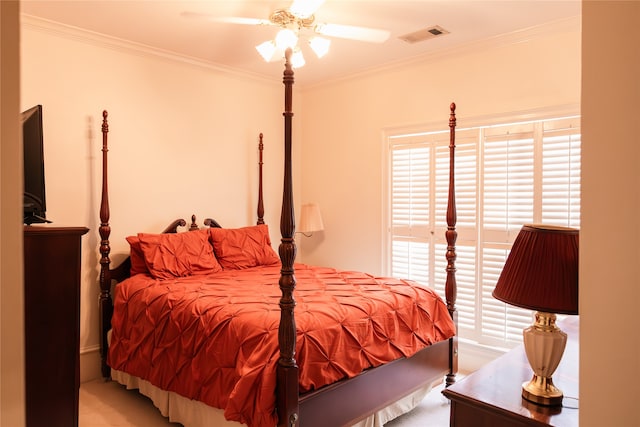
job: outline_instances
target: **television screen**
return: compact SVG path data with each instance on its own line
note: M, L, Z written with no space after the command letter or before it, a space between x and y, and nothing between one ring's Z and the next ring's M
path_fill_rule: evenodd
M43 140L42 107L40 104L29 109L22 113L22 124L24 156L24 223L27 224L51 222L46 219L46 208L45 185Z

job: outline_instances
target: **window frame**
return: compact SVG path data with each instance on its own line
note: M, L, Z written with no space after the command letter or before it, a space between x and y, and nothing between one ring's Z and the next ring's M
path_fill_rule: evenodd
M432 123L419 126L385 129L383 133L384 162L383 229L382 265L385 275L394 274L393 263L392 199L393 145L399 140L418 146L422 144L426 136L447 139L446 148L448 161L448 124ZM482 183L479 177L485 173L484 169L483 131L504 126L516 126L522 123L526 128L533 122L572 120L577 122L578 130L576 134L580 135L580 115L578 106L562 106L505 115L479 117L461 122L459 117L456 132L456 169L459 169L459 148L468 132L479 132L476 148L476 193L480 192ZM422 239L428 242L429 250L434 251L434 261L423 276L415 280L426 282L428 286L435 288L444 298L444 284L446 260L445 255L446 242L444 238L446 225L441 208L436 215L435 203L431 203L429 207L431 221L439 224L427 225L427 234ZM504 310L519 319L519 325L506 334L504 339L493 339L482 335L482 327L475 326L475 333L463 337L480 344L498 348L512 347L521 341L521 325L531 324L532 312L507 305L496 300L496 303L503 304ZM460 225L460 215L458 215L458 238L456 244L458 251L457 265L470 255L464 251L465 243L473 242L474 262L492 245L477 239L483 236L480 230L474 236L470 236L468 228ZM480 263L474 272L474 288L473 295L466 295L458 290L458 302L463 298L473 301L474 309L480 311L473 315L475 324L482 319L482 303L483 293L480 281L484 274L484 263ZM493 245L505 258L519 230L520 226L505 230L506 239ZM535 180L542 173L540 161L542 145L535 142ZM535 213L540 211L541 195L534 190L533 200ZM542 125L534 125L534 138L542 138ZM482 212L482 202L484 194L479 194L476 201L476 209ZM458 205L459 184L456 173L456 197ZM475 218L478 228L483 227L482 218ZM542 222L539 216L534 216L530 222ZM429 163L431 169L437 159L430 158ZM438 173L430 172L431 180ZM536 189L542 184L536 182ZM459 268L457 273L464 275ZM435 186L430 182L430 189ZM466 278L459 278L458 283Z

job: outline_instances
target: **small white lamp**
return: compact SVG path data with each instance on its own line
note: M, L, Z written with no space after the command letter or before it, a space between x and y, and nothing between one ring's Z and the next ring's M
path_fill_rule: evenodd
M323 221L321 216L320 209L317 203L308 203L302 205L300 218L300 222L297 231L301 233L307 237L310 237L314 231L320 231L324 229Z

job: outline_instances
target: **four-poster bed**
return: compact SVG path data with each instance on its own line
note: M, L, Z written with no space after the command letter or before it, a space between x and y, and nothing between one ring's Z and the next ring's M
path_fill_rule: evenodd
M280 228L282 238L277 256L271 248L264 216L262 188L262 133L260 137L258 225L228 231L209 218L201 230L193 217L188 231L178 233L178 227L186 227L186 220L176 220L159 235L140 234L128 238L132 253L119 267L110 268L110 235L107 172L108 133L107 112L103 113L103 179L100 215L100 317L102 374L148 395L164 415L189 427L211 425L213 405L224 409L224 417L249 425L318 426L379 425L416 405L432 385L446 376L447 386L455 381L457 365L455 254L456 220L454 185L455 105L451 103L450 126L450 183L447 216L447 254L446 304L432 291L407 280L374 277L366 274L296 264L294 209L292 186L291 132L293 72L287 55L283 80L285 88L284 182ZM188 314L168 311L182 305L195 317L180 323ZM232 356L223 354L219 347L234 348L235 341L241 341ZM245 315L261 319L255 324L240 324ZM234 248L251 246L251 254L239 254ZM254 363L261 351L265 356L264 366ZM318 321L319 317L332 317L335 325ZM176 248L184 248L187 260L176 254ZM221 329L233 329L231 336L222 336ZM259 343L253 348L243 347L249 340ZM197 295L193 300L186 300L186 294ZM230 317L216 317L227 310ZM142 330L148 322L154 329ZM165 368L176 364L175 372ZM391 313L380 319L378 313Z

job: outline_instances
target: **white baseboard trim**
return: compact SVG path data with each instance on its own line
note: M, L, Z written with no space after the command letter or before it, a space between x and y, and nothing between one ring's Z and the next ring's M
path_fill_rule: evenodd
M80 383L91 381L102 377L101 368L101 360L99 346L84 347L80 351Z

